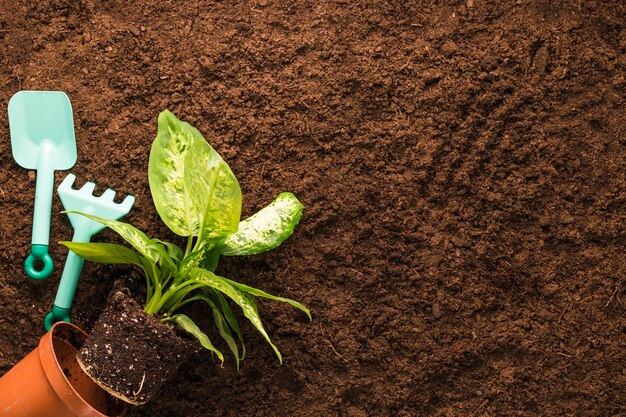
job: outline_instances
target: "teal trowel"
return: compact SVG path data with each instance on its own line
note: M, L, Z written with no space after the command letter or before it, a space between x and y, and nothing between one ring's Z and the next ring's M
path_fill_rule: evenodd
M43 279L49 277L53 269L53 262L48 253L51 209L54 184L54 170L69 170L75 163L77 158L72 109L69 99L65 93L50 91L20 91L11 98L8 107L12 152L17 163L24 168L37 171L36 189L34 209L31 252L25 263L25 269L28 276L34 279Z

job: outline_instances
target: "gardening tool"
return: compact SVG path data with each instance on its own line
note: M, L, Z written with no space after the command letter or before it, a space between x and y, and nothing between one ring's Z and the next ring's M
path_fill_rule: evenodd
M97 197L92 194L96 184L92 182L86 183L80 190L76 190L71 187L75 180L75 175L69 174L58 187L57 191L65 209L69 211L78 211L88 214L112 220L118 220L129 212L133 205L135 200L134 196L129 195L120 203L114 203L115 191L108 188L101 196ZM46 317L44 323L46 330L50 329L55 322L62 321L70 322L70 309L84 260L73 252L69 251L62 275L52 311ZM105 226L84 216L72 213L67 214L74 230L72 242L89 242L92 236L103 230Z
M24 168L37 170L36 188L33 221L31 254L25 260L25 269L28 276L38 280L47 278L53 270L53 262L48 253L51 209L54 181L54 170L68 170L75 164L77 156L71 103L65 93L52 91L20 91L11 98L8 108L11 142L13 156L17 163ZM35 264L38 260L41 264L42 268Z

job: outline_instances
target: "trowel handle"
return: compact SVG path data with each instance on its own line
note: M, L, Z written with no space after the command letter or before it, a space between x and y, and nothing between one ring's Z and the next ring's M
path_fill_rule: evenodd
M58 321L63 321L70 322L70 311L77 285L83 265L84 260L80 257L70 250L67 257L57 292L52 312L45 318L44 325L48 331L54 323ZM76 229L72 241L75 242L89 242L92 235L85 234Z
M52 201L54 182L54 170L47 166L46 158L42 158L43 161L40 164L37 171L36 188L33 221L31 254L27 258L25 264L25 268L27 275L31 278L39 280L47 278L52 273L53 267L53 263L52 259L48 254L48 250ZM43 263L43 268L39 269L35 267L35 261L39 261Z

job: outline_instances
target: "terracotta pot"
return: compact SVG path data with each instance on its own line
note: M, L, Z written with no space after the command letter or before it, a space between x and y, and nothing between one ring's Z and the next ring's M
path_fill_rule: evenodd
M4 417L104 417L111 416L115 417L123 415L123 405L104 391L83 373L76 359L77 352L87 336L81 329L69 323L59 322L54 325L51 330L42 337L38 346L0 379L0 414Z

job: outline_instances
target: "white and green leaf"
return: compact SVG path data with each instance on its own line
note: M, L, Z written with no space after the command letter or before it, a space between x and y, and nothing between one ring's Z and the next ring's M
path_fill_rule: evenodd
M193 204L194 210L199 216L199 244L204 244L214 239L229 235L237 231L241 213L242 197L239 183L227 164L221 157L205 140L195 142L186 156L184 171L184 184Z
M221 253L227 256L252 255L264 252L275 248L291 236L302 215L303 207L294 194L286 192L280 194L273 202L252 216L239 223L238 231L227 238L221 248Z
M189 124L178 119L170 112L166 110L159 115L158 124L158 134L152 145L149 161L148 173L150 188L156 209L164 222L175 234L182 236L197 236L199 231L199 223L200 215L194 206L192 198L184 182L185 160L194 143L205 140L199 131Z

